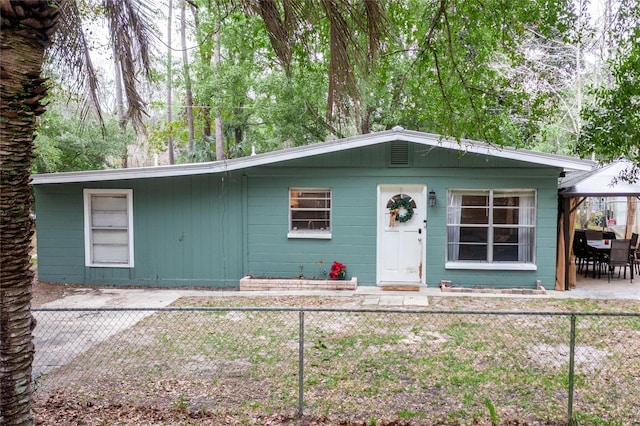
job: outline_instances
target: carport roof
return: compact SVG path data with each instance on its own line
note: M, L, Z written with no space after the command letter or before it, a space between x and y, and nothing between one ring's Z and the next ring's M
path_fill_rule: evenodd
M559 182L559 194L564 197L580 196L583 197L601 197L624 196L640 196L640 183L629 183L620 178L621 172L631 171L633 165L630 161L623 159L616 161L589 172L574 172L569 174Z

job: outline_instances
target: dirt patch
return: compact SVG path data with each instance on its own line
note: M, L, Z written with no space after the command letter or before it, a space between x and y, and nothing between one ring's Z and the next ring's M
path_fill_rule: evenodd
M120 289L124 288L129 289L150 289L148 290L170 289L166 287L130 286L122 287L110 285L87 285L75 284L55 283L39 281L36 275L34 279L32 290L32 307L36 308L42 306L47 303L60 299L73 294L78 290L106 290L115 288ZM238 287L201 287L194 286L190 287L181 287L180 290L196 290L219 291L239 291Z
M364 421L328 418L316 418L305 416L301 418L295 415L262 415L240 420L232 414L216 413L209 413L205 411L194 412L170 407L143 407L115 404L117 405L84 406L80 404L70 404L62 398L55 398L48 402L49 407L38 407L35 411L36 418L43 414L47 414L54 410L58 412L58 416L40 419L35 423L42 426L47 425L56 426L61 424L90 426L95 425L113 424L124 425L152 425L156 424L171 425L190 425L217 426L221 425L266 426L365 426L373 424L380 426L414 426L430 424L419 420L391 419L378 419L374 421ZM479 426L485 425L552 426L564 424L560 422L529 422L525 420L515 419L496 422L477 420L473 424ZM462 423L454 421L441 420L436 423L441 426L458 425Z
M76 425L102 425L107 424L130 425L152 425L156 424L171 425L212 425L279 426L367 426L373 424L380 426L414 426L428 424L414 419L378 419L374 422L343 419L310 417L306 416L301 418L295 415L260 415L240 420L234 414L213 413L202 410L196 411L167 406L163 407L146 407L116 404L112 405L93 405L89 403L71 403L62 396L58 395L51 398L45 406L36 407L34 411L37 420L36 424L56 426L61 424ZM473 425L516 425L521 426L544 425L551 426L564 424L560 422L529 422L525 420L513 419L494 423L480 420L474 422ZM440 426L460 425L460 422L443 420L436 422ZM44 417L51 412L57 412L54 417Z
M42 282L35 279L32 290L32 307L39 307L47 303L63 298L69 292L69 285L63 284Z
M538 363L538 368L544 368L549 365L553 367L557 367L565 365L569 362L570 346L566 344L558 344L554 345L544 344L539 344L528 348L531 360ZM597 348L593 346L583 345L579 345L575 347L575 362L577 367L580 371L593 372L607 360L608 352Z

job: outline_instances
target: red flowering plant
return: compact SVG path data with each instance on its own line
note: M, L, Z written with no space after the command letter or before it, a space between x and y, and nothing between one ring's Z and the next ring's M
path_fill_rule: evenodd
M329 275L332 280L340 280L345 279L347 267L343 264L335 260L330 269Z

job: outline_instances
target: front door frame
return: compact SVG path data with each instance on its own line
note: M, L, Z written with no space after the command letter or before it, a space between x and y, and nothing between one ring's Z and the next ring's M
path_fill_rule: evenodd
M377 189L377 202L376 206L377 220L377 227L376 270L376 284L379 285L387 283L405 283L426 284L426 242L427 204L427 185L422 183L408 183L406 184L378 184ZM387 194L392 193L411 193L416 205L414 212L414 221L411 225L416 233L415 237L420 239L420 262L418 274L418 279L401 279L396 281L387 279L383 271L385 251L383 234L385 231L385 227L389 227L390 214L386 206L388 199Z

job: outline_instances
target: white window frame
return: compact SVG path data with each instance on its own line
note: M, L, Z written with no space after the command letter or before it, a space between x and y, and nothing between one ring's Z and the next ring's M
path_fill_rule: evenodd
M86 188L83 190L84 200L84 223L85 245L85 265L91 267L98 267L129 268L134 267L133 212L133 189L90 189ZM99 227L92 227L92 219L91 215L92 209L91 203L93 195L106 195L126 196L127 212L127 228L126 226L128 241L128 263L119 263L93 262L93 230L107 231L111 229L120 231L125 228Z
M446 269L502 270L537 270L536 260L535 260L537 233L537 209L538 203L536 190L529 188L518 189L510 188L493 188L491 189L449 189L447 192L447 225L445 254L447 260L445 266ZM494 208L493 203L493 196L496 191L497 193L530 194L533 196L533 218L531 224L518 224L517 229L534 228L533 240L531 244L531 261L493 261L493 230L504 226L492 222L493 216L492 212ZM459 226L461 223L452 223L452 217L455 213L453 202L453 195L477 194L485 193L490 197L486 207L488 210L489 223L485 225L488 229L487 254L487 260L453 260L449 259L449 253L450 235L449 230L450 226Z
M331 229L333 225L332 208L333 208L332 193L331 188L293 187L288 188L288 227L289 229L287 237L291 239L332 239L332 234ZM329 212L329 229L319 230L299 229L295 229L293 225L292 214L295 209L292 205L292 198L291 196L292 192L328 192L328 199L330 203L330 208L320 210Z

